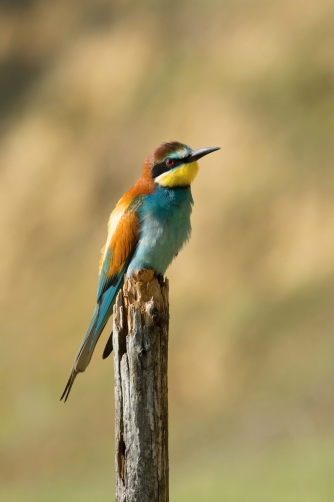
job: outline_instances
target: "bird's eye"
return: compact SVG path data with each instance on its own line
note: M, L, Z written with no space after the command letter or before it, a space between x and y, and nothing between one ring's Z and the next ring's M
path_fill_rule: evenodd
M167 158L165 162L168 167L170 168L174 166L175 162L173 159L169 158Z

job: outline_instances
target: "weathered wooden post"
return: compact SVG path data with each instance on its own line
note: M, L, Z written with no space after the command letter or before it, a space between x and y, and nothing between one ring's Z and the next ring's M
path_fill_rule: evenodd
M137 271L136 277L127 280L118 295L114 308L113 346L114 350L115 396L115 407L116 411L115 432L116 502L168 502L169 498L168 426L168 390L167 377L169 312L168 295L168 279L155 279L153 270Z

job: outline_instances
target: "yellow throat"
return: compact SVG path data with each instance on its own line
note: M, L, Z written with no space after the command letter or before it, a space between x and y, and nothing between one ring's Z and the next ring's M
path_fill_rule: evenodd
M171 188L179 186L189 186L195 178L198 172L199 167L197 162L193 162L188 164L184 164L178 167L160 175L155 180L159 185Z

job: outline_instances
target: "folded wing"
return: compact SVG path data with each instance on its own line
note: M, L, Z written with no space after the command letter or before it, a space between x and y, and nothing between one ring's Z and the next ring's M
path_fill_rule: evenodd
M108 236L106 244L102 250L102 257L100 263L100 275L97 293L97 302L91 322L73 364L70 376L61 398L66 401L78 372L84 372L90 361L97 342L111 314L117 293L122 285L127 267L137 245L139 229L138 212L142 199L141 195L129 201L130 200L122 198L110 216L108 227Z

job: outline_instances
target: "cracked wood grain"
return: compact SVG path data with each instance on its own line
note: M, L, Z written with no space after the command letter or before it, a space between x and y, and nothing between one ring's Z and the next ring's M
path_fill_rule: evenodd
M127 280L117 297L114 309L114 321L113 334L115 385L115 405L116 417L115 422L116 448L115 457L116 479L116 502L169 502L168 423L168 389L167 378L169 310L168 297L168 279L155 278L153 270L137 271L136 276Z

